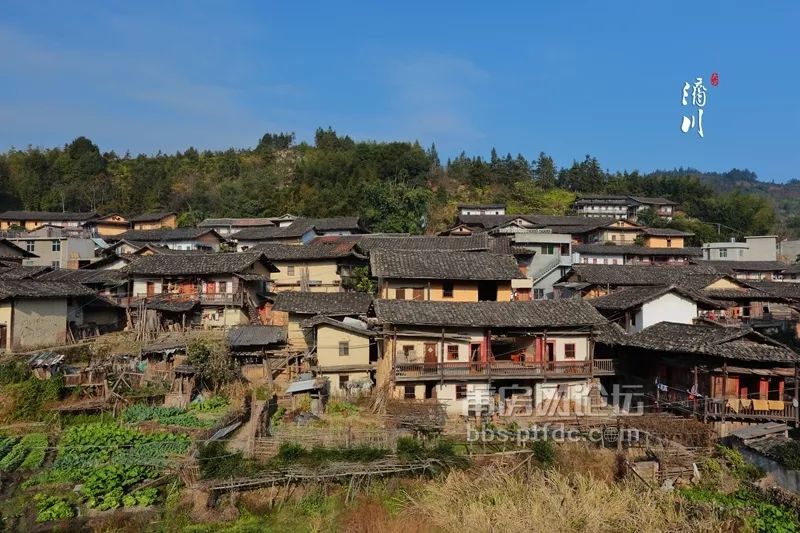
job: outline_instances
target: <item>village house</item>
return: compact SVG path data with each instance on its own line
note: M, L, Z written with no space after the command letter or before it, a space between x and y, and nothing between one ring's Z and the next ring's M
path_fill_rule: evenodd
M132 230L144 230L167 229L172 229L177 227L177 214L174 212L156 212L137 216L130 219L130 223Z
M307 245L293 245L269 243L254 246L248 250L262 252L279 270L272 278L274 291L294 291L339 292L351 285L353 269L368 264L367 257L359 251L355 241L349 241L333 237L319 237Z
M586 300L609 320L618 324L628 333L635 333L652 325L665 321L692 325L699 315L698 309L713 310L721 309L720 303L703 297L698 291L688 291L675 286L657 286L638 286L625 288L601 297Z
M375 334L364 321L350 317L342 317L338 319L328 316L315 316L300 324L306 331L310 331L313 342L314 351L310 358L312 372L316 375L328 379L329 395L334 397L365 393L374 386L374 376L378 355Z
M589 233L585 241L586 244L600 243L601 244L612 243L618 245L635 245L638 237L643 236L645 228L637 224L626 219L616 219L606 224L599 226Z
M692 414L712 422L750 422L774 420L798 422L798 407L793 403L798 397L797 367L800 358L793 350L747 327L736 328L707 325L691 325L662 322L651 326L627 338L623 350L623 363L634 379L638 378L645 387L643 392L660 406ZM791 389L787 385L787 377L792 379Z
M397 299L469 302L484 301L510 301L514 299L530 299L531 280L522 273L513 255L482 252L459 252L437 253L410 251L375 250L370 255L371 274L378 280L378 297L386 299Z
M123 216L117 213L113 213L106 215L100 216L84 223L83 227L89 231L93 236L104 237L113 237L130 229L130 222Z
M694 236L694 233L668 228L643 228L643 245L649 248L683 248L686 238Z
M231 239L237 243L237 250L244 251L258 244L265 243L305 244L320 236L342 236L368 233L361 223L358 217L336 217L332 218L297 218L288 225L279 224L275 227L253 228L244 229L231 235Z
M277 227L275 223L269 218L206 218L197 224L197 228L212 229L225 238L229 237L233 234L244 229L255 228L259 229L273 227Z
M117 243L108 248L107 252L124 253L135 253L142 247L148 244L160 246L174 250L191 251L218 252L226 240L213 229L188 227L183 228L140 230L130 230L116 236Z
M83 213L69 212L26 211L6 211L0 214L0 230L19 229L31 231L43 225L49 225L67 228L79 228L89 221L99 217L98 213L92 212Z
M62 345L68 343L71 337L70 322L80 321L77 325L82 325L83 318L74 312L81 307L76 301L80 297L93 298L95 293L81 284L65 282L44 282L36 280L0 280L0 348L9 351L31 350L38 347Z
M233 359L238 365L242 376L249 381L257 383L269 382L276 372L283 370L287 362L285 358L286 354L287 331L285 326L266 325L256 324L233 326L227 333L227 343L229 351Z
M697 263L713 269L717 272L729 274L735 278L747 281L780 281L788 265L779 261L757 260L746 261L744 260L714 260L710 261L702 260L698 260Z
M366 315L372 302L372 296L366 293L358 292L313 292L288 291L275 294L271 305L265 318L265 323L287 327L287 339L290 351L301 353L314 349L313 331L304 327L306 321L317 316L325 316L341 319L345 317L357 318Z
M457 207L460 215L506 215L506 206L503 204L459 204Z
M10 240L3 237L0 241L0 263L7 265L21 265L24 259L36 259L37 255L35 253L27 251L27 243L25 248L21 247Z
M380 327L382 356L377 373L378 386L390 382L394 397L412 400L434 399L447 404L447 411L453 415L480 415L494 398L493 390L507 392L501 401L509 402L505 407L527 414L548 412L557 407L574 413L587 401L596 376L613 374L613 362L593 358L593 336L597 327L607 322L592 306L582 301L466 302L375 300L374 315Z
M22 260L22 265L33 266L49 266L55 268L79 268L87 265L96 260L96 251L101 245L85 229L74 227L65 228L50 225L46 225L30 231L9 233L8 240L33 255Z
M183 253L179 254L159 254L137 257L126 268L132 282L131 306L136 306L141 300L150 310L159 307L166 312L188 313L185 318L189 318L191 323L208 327L228 327L236 325L259 322L259 315L264 313L261 303L270 288L270 275L278 270L261 253L236 253L192 254Z
M642 209L651 209L655 215L666 220L671 220L674 215L677 203L664 198L621 195L597 194L580 194L573 204L573 209L577 214L592 217L610 217L620 219L625 219L635 222Z
M661 263L668 264L687 264L701 256L700 248L665 248L631 245L597 244L580 244L574 246L574 263L587 264L628 265Z

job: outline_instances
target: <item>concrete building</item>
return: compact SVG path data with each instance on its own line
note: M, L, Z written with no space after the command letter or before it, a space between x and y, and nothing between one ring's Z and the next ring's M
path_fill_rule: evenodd
M777 261L777 236L773 235L765 235L763 236L745 236L745 242L737 242L734 238L727 242L719 242L705 243L702 245L703 255L703 259L710 261Z
M21 263L26 266L47 266L55 268L81 268L96 260L96 251L100 246L102 242L92 238L86 230L79 228L64 228L47 225L26 233L11 234L8 240L36 257L25 257Z
M255 228L273 228L278 226L269 218L206 218L198 224L198 228L213 229L223 237L228 238L233 234L244 229ZM289 221L286 225L291 224Z
M635 222L643 209L650 209L659 217L670 221L673 217L677 203L661 197L647 197L624 195L590 194L578 195L573 205L573 209L577 214L590 217L610 217L620 219L625 219Z

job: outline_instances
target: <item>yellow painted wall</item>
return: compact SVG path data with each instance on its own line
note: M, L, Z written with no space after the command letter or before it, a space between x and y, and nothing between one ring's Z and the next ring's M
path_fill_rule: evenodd
M684 238L681 236L677 236L669 237L672 246L667 246L668 237L656 236L645 236L645 246L652 248L684 248Z
M166 217L158 221L146 222L137 222L133 224L133 230L140 230L159 229L163 228L167 229L171 229L176 227L176 217L174 214Z
M273 262L280 272L272 273L273 288L276 292L297 290L301 289L300 282L305 270L308 274L306 279L321 282L318 284L310 285L308 290L312 292L339 292L341 284L341 278L337 271L336 261L307 262L287 262L281 261ZM289 266L294 266L294 273L289 275Z
M0 346L0 348L7 350L11 350L11 344L12 312L12 303L8 301L0 302L0 324L3 324L7 326L7 341L5 346Z
M434 280L429 283L425 281L403 280L389 280L381 290L383 299L397 299L397 288L405 288L405 299L409 300L413 299L413 287L423 288L423 299L434 301L478 302L478 290L479 282L463 281L453 282L453 297L444 297L443 282ZM497 285L497 301L510 301L512 292L510 282L499 281Z
M323 369L329 366L356 365L369 365L369 337L322 324L317 327L317 355L318 365ZM339 356L339 342L349 342L349 356Z

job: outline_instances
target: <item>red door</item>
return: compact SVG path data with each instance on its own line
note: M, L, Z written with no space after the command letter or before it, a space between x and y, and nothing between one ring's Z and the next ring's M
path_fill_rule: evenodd
M436 343L425 343L424 346L425 354L424 359L425 363L437 363L438 361L436 353Z

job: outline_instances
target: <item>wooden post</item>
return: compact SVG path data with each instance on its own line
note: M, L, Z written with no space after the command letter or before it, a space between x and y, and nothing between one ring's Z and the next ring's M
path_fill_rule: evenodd
M727 359L724 359L723 362L723 405L721 410L722 414L722 419L721 417L722 422L725 422L725 410L727 406L727 388L728 378L727 363Z
M797 364L795 364L794 369L794 397L792 401L794 409L794 421L795 427L800 427L800 400L798 397L798 380L800 372ZM798 407L794 407L794 403L798 403Z
M442 328L441 333L441 358L439 367L440 369L440 385L443 385L444 377L445 348L445 328Z
M275 391L274 383L271 366L268 355L266 354L264 349L262 347L262 352L263 360L266 370L267 374L267 378L270 388L271 393Z

